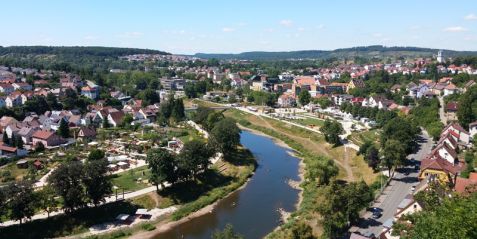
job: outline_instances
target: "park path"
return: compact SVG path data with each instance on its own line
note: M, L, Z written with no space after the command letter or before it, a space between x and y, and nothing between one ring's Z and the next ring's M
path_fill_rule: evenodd
M445 104L444 100L442 96L440 96L438 97L440 106L439 110L439 114L441 122L445 125L447 125L447 119L445 115Z

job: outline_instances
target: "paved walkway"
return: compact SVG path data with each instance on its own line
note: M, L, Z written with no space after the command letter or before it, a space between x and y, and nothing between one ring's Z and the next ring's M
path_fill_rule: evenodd
M440 106L439 110L439 114L441 122L445 125L447 125L447 118L445 114L445 103L442 96L440 96L438 97Z

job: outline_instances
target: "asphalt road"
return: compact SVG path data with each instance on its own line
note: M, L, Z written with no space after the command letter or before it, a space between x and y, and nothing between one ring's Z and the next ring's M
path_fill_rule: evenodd
M408 166L410 167L404 167L396 171L393 178L390 182L389 186L386 187L382 195L375 202L372 207L376 207L382 209L382 216L377 219L372 219L372 213L368 211L359 223L359 232L364 235L371 233L378 237L384 228L382 224L388 220L393 218L395 213L397 212L397 208L406 196L412 192L411 187L418 184L418 170L415 170L414 167ZM432 149L433 141L424 130L419 140L419 150L414 154L408 155L408 159L414 159L420 162ZM405 175L406 172L410 174Z

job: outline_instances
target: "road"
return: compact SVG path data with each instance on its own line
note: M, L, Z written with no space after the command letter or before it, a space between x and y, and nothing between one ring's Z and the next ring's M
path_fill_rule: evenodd
M442 96L440 96L438 97L440 106L439 110L439 114L441 122L445 125L447 125L447 118L445 114L445 104Z
M388 220L394 218L394 214L397 212L397 208L403 200L411 191L411 187L418 184L418 171L411 166L402 168L397 171L392 179L379 198L375 202L372 207L382 208L383 209L381 218L375 219L371 219L372 212L366 212L363 218L358 225L360 233L364 235L370 233L372 233L377 236L382 232L383 228L382 224ZM433 141L424 129L419 140L419 150L414 154L408 155L408 159L414 159L420 162L432 149ZM410 175L405 175L406 171Z

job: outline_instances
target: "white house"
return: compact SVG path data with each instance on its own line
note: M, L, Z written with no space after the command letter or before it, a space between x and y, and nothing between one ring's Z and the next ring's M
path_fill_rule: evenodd
M477 121L474 122L469 124L469 129L470 137L472 137L473 138L476 134L477 136Z
M458 135L459 139L458 137L459 142L461 142L465 144L469 144L470 143L470 139L471 137L469 132L468 132L464 129L457 123L452 123L448 125L447 125L442 132L441 135L442 136L446 134L451 131L455 132Z

